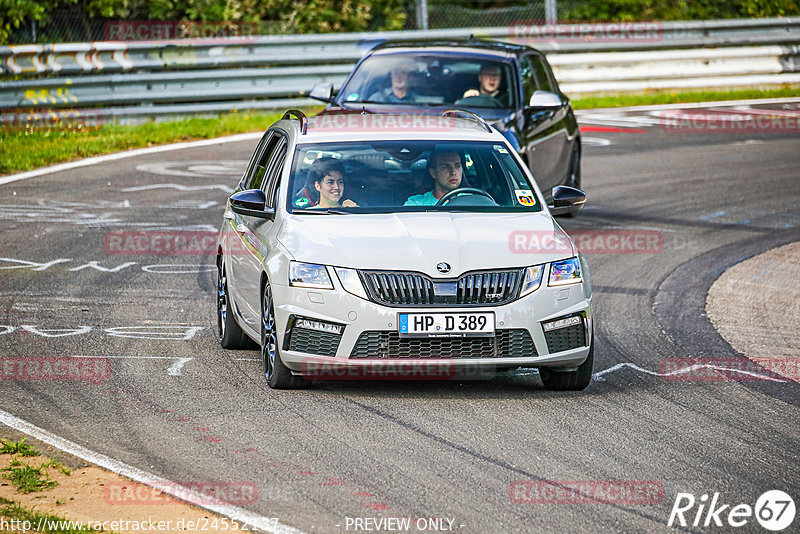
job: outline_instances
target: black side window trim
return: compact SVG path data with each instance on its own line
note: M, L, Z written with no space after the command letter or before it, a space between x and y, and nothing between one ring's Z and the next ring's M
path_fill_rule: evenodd
M268 166L266 179L262 185L266 194L267 200L267 206L275 208L278 185L284 168L288 149L288 139L284 134L279 141L271 158Z
M264 133L264 134L259 142L239 184L240 189L244 190L251 181L253 173L258 161L259 161L265 148L269 143L269 139L273 136L273 131L269 130Z

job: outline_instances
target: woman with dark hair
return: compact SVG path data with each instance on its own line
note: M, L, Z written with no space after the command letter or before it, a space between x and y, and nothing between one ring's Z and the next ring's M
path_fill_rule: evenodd
M344 177L345 171L340 161L330 157L316 159L309 168L304 189L298 193L298 199L294 202L297 207L324 208L349 207L357 207L356 203L349 199L344 200Z

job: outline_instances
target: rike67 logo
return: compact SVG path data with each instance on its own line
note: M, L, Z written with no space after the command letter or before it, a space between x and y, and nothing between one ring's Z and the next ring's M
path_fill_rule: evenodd
M723 527L727 530L744 526L751 522L753 518L765 529L774 532L784 531L793 523L796 513L795 504L791 496L781 490L769 490L757 498L755 506L745 503L733 505L724 502L719 492L715 492L709 499L709 494L702 494L698 500L692 493L678 493L674 503L667 523L668 527Z

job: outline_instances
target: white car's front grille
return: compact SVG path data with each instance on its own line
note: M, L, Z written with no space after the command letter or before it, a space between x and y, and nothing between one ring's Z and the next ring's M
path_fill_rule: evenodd
M363 332L352 350L350 357L354 359L386 359L421 358L425 359L456 358L505 358L534 357L538 354L529 332L523 329L498 330L496 337L432 338L404 338L394 331L373 331Z
M363 283L371 300L377 303L389 306L472 306L501 305L513 301L518 297L524 272L521 268L513 270L485 271L466 273L457 279L445 280L434 280L421 273L378 271L359 271Z

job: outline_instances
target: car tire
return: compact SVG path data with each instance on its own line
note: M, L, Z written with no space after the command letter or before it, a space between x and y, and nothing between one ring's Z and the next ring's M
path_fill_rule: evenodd
M545 389L557 391L577 391L584 390L591 382L593 367L593 358L594 342L592 340L587 358L575 371L558 371L545 367L539 369L540 376L544 385Z
M240 349L254 349L259 346L247 336L236 321L232 312L223 257L220 257L218 263L218 292L217 307L218 329L218 340L223 348L235 350Z
M262 291L261 322L261 352L264 375L268 386L273 389L294 389L302 387L306 382L302 377L293 375L291 371L282 363L278 342L272 293L270 283L266 282Z

